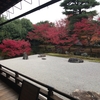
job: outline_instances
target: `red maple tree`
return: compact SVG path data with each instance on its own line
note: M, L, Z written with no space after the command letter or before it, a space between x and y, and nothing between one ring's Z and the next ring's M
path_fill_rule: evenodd
M7 57L14 57L19 56L23 54L25 51L28 55L29 54L31 50L31 46L29 42L24 40L17 40L19 41L9 39L5 39L5 41L4 39L0 45L1 55Z
M33 29L34 27L33 31L29 32L27 36L28 39L33 40L33 39L38 40L44 42L45 42L47 38L46 39L47 35L47 32L49 27L51 27L49 23L45 23L43 24L37 24L33 25Z
M93 40L92 42L92 38L96 35L98 35L98 27L99 27L97 23L94 22L87 19L83 19L79 22L76 22L74 25L74 33L77 34L78 38L81 42L82 44L90 47L90 52L92 52L92 48L91 48Z
M76 41L77 39L75 34L71 35L68 34L69 30L68 27L69 23L67 19L62 19L58 21L52 26L49 25L51 24L46 23L37 25L33 25L34 29L32 32L29 32L27 38L31 39L30 40L34 39L42 41L45 43L56 45L63 46L63 45L67 47L69 47L73 45Z

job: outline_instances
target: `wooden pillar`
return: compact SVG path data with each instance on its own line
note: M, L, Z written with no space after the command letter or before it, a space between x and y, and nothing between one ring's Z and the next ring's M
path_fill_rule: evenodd
M50 97L53 95L53 88L52 87L48 87L48 95L47 100L55 100Z
M17 78L19 77L19 76L18 72L15 72L15 83L18 84L19 82Z

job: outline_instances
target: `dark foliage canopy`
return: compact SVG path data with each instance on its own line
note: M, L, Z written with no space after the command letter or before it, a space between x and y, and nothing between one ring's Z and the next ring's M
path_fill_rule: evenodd
M67 15L72 14L83 14L81 13L87 12L83 9L88 9L96 6L99 5L99 2L98 2L94 0L64 0L61 4L60 6L64 8L65 10L63 13Z

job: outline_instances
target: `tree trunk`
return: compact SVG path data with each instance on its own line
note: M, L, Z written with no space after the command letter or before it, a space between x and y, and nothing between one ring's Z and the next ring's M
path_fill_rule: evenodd
M90 44L89 49L90 47L90 52L92 55L92 46Z

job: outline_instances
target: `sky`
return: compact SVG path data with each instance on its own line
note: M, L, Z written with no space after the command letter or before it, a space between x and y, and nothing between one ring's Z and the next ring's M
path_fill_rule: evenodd
M61 2L63 2L63 0L62 0L58 2L42 9L32 13L23 17L24 18L26 18L30 20L33 24L37 23L41 21L45 21L48 20L50 22L55 22L66 17L64 14L61 13L65 10L61 7L60 6ZM4 13L5 17L6 15L8 19L11 19L17 16L30 10L38 6L39 6L39 4L41 5L51 0L32 0L32 4L28 4L31 3L31 0L22 0L22 2L17 4L16 7L10 8L12 9L7 10L11 12L15 11L14 12L14 14L10 13ZM100 6L96 6L98 7L95 7L92 9L89 10L97 10L98 13L100 13L99 8L100 10ZM22 8L21 10L16 8L17 7L21 8L20 7L21 7L20 4L21 6L22 4ZM100 0L95 0L99 2L100 2ZM30 3L25 2L27 1Z

